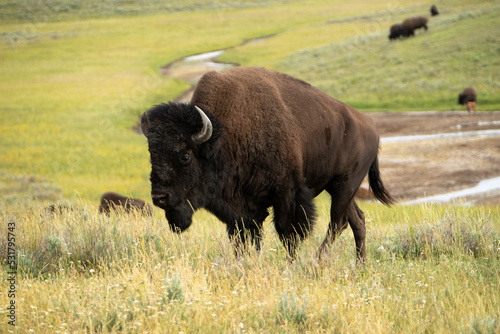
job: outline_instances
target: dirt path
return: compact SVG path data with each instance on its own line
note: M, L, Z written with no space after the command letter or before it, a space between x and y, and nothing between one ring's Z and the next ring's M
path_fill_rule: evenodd
M423 112L401 113L370 113L376 123L383 138L381 146L380 164L384 181L394 196L402 201L456 191L476 186L481 180L500 177L500 112L479 112L474 115L469 115L465 112ZM479 203L489 203L500 204L500 190L495 190L467 199ZM433 135L436 134L458 134L447 138L432 138L426 139L391 141L387 137L418 135ZM473 133L473 135L458 136L459 133Z

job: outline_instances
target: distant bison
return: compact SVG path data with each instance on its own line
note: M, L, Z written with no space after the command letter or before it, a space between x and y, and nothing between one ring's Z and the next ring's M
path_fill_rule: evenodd
M314 226L316 214L313 198L325 190L332 196L330 223L326 237L321 247L320 255L349 224L353 230L358 260L365 261L365 221L363 213L355 203L354 196L366 174L375 197L388 206L394 201L380 179L378 160L379 138L376 126L370 117L329 96L307 83L287 75L262 68L240 67L220 72L209 72L200 79L190 103L171 103L156 105L142 115L141 127L148 141L152 168L150 177L152 188L151 194L154 204L163 209L171 229L179 234L191 225L193 212L204 207L225 223L229 237L238 254L250 240L259 251L263 223L269 213L268 208L273 207L275 228L290 257L294 259L299 242L310 234Z
M439 12L436 6L437 5L432 5L430 8L431 16L435 16L439 15Z
M402 24L398 23L394 24L390 27L390 32L389 36L388 36L390 40L396 39L400 37L404 37L405 35L405 30Z
M402 22L402 25L404 29L404 36L406 37L410 36L414 36L414 32L416 29L423 28L426 30L429 28L427 26L428 20L426 17L421 16L419 17L414 17L406 19Z
M73 211L73 208L67 205L55 204L51 204L46 208L46 212L52 214L56 214L61 215L65 213Z
M152 217L153 211L151 205L147 204L143 200L126 197L114 192L106 192L101 196L99 208L99 212L109 214L113 210L121 208L126 212L134 212L132 211L142 212Z
M466 105L467 109L468 112L473 114L476 112L477 102L477 95L475 90L471 87L467 87L462 91L464 92L460 93L458 99L458 103L462 105Z

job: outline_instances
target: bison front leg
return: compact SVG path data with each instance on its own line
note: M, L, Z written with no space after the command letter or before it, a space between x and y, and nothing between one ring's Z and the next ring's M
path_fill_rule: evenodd
M279 200L274 206L274 219L275 227L280 239L288 252L290 259L295 259L297 248L301 240L307 237L313 229L316 212L311 191L305 186L300 186L296 192L288 195L278 196Z
M234 247L236 256L241 256L247 248L248 239L254 245L257 251L260 251L261 247L260 243L261 239L261 234L262 222L259 223L254 221L246 224L242 219L236 221L232 224L227 224L227 230L230 241L232 242Z

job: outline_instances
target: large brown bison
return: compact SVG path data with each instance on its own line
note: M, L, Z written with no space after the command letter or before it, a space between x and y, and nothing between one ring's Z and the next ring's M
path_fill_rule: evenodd
M309 235L314 225L316 214L313 198L325 190L332 196L330 225L320 251L325 250L348 225L353 229L358 260L365 261L365 222L363 213L352 199L366 174L375 197L389 206L393 200L380 179L378 160L379 136L374 122L368 117L346 104L334 99L307 83L287 75L262 68L240 67L221 72L209 72L200 79L190 103L171 103L156 105L142 115L141 127L148 141L152 168L150 177L154 204L163 209L171 229L179 234L191 225L193 212L204 207L226 224L228 234L238 253L249 239L259 250L263 223L268 214L268 208L273 207L275 229L292 259L300 241Z
M464 92L460 93L458 99L458 103L462 105L466 105L468 113L473 113L473 115L476 111L477 101L477 96L476 92L473 87L467 87L462 91Z
M416 29L423 28L426 30L429 28L427 26L428 20L426 17L420 16L418 17L414 17L406 19L402 22L402 25L404 29L404 36L406 37L410 36L414 36L414 32Z
M405 30L402 24L398 23L394 24L390 27L390 32L389 36L388 36L390 40L396 39L402 37L406 35L405 32Z
M142 200L124 196L114 192L106 192L101 196L99 208L99 213L110 214L111 211L121 208L128 213L135 211L136 212L142 212L147 215L152 216L153 212L151 205L147 204Z
M439 15L439 12L436 6L437 5L432 5L430 8L430 10L431 16L435 16Z

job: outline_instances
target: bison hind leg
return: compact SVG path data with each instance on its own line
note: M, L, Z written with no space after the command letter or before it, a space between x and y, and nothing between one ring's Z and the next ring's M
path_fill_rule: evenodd
M355 240L356 248L357 261L361 263L366 263L366 234L365 217L363 212L353 200L346 213L347 219L352 230L354 235Z
M301 240L305 239L313 230L316 216L316 209L313 201L314 197L310 189L304 185L300 185L293 196L283 196L274 206L274 219L275 227L280 239L287 250L291 259L295 258L297 247Z

